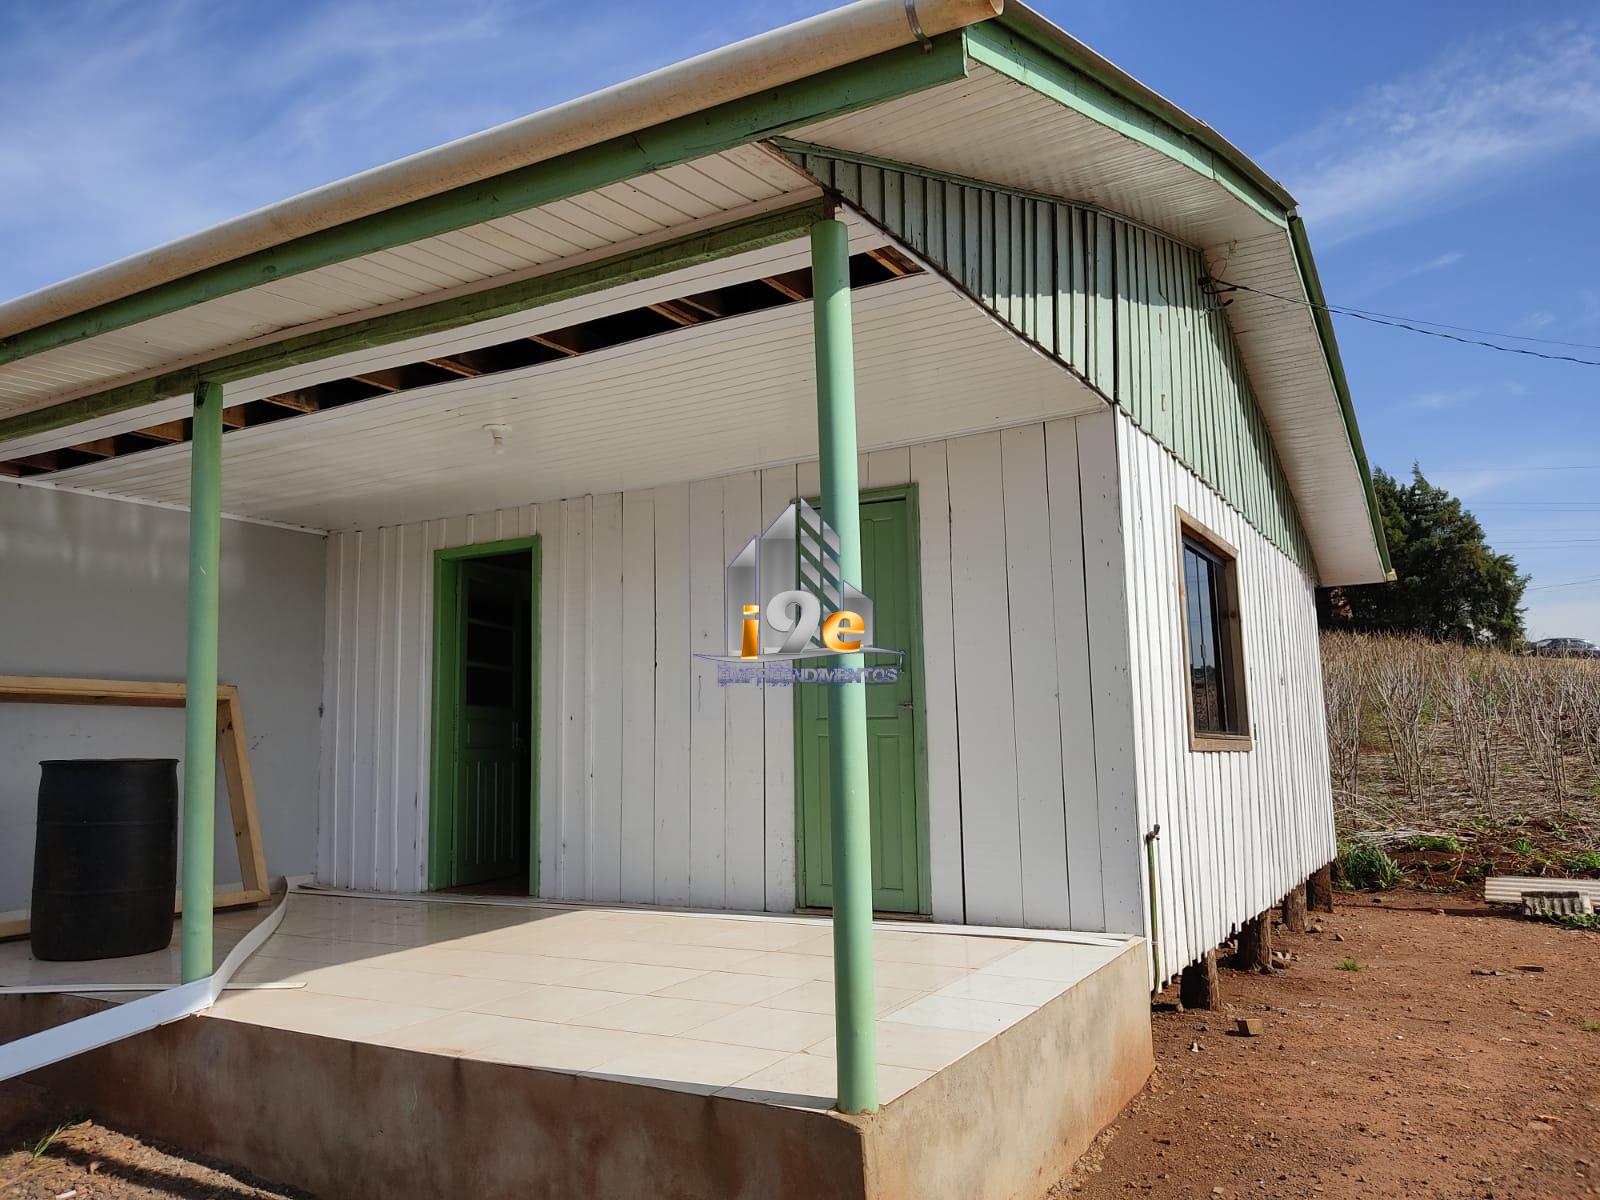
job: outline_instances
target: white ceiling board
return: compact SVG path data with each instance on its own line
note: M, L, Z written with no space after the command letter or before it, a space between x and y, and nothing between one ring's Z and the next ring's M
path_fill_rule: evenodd
M533 268L548 267L576 256L595 257L640 239L663 240L684 226L811 192L802 174L757 146L744 146L510 216L289 277L0 366L0 417L31 411L73 397L233 351L250 342L390 306L432 300L459 289L489 286Z
M452 382L228 435L224 440L223 505L231 513L324 529L367 528L573 495L645 487L812 457L816 454L814 370L810 304L797 305L671 332L612 350L489 377ZM1058 364L1030 348L938 278L924 274L855 292L859 439L864 450L1095 410L1104 402ZM61 486L180 504L187 491L188 448L176 447L75 469L57 477ZM495 455L484 423L510 424L506 452Z

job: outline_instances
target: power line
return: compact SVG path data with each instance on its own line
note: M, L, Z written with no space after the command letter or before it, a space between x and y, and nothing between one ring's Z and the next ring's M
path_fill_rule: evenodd
M1543 500L1539 501L1489 501L1463 502L1464 506L1476 510L1482 508L1512 508L1520 510L1520 515L1537 511L1547 511L1571 513L1600 512L1600 502L1586 501L1558 501Z
M1200 282L1213 295L1231 291L1243 291L1293 305L1350 317L1372 323L1464 344L1477 346L1501 352L1600 368L1600 361L1509 346L1443 331L1452 327L1424 328L1435 323L1419 318L1392 318L1361 310L1317 303L1206 275ZM1528 340L1512 334L1489 333L1485 336L1501 337L1510 340ZM1600 349L1600 345L1576 344L1587 349Z
M1430 468L1436 472L1442 473L1482 471L1517 473L1557 471L1575 471L1600 470L1600 464L1581 464L1579 465L1532 466L1513 467L1496 465L1464 466L1460 465Z
M1595 576L1550 584L1531 586L1526 591L1534 591L1553 590L1600 583L1600 576Z
M1475 334L1483 336L1580 349L1600 350L1600 343L1584 343L1542 338L1526 335L1519 335L1506 332L1454 325L1422 318L1408 317L1376 311L1341 306L1331 307L1330 311L1353 315L1361 315L1398 321L1408 321L1435 328Z

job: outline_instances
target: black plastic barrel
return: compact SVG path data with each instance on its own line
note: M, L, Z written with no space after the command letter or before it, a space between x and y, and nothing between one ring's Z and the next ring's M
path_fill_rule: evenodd
M177 759L79 759L41 761L30 931L32 951L37 959L55 961L101 959L149 953L169 946L173 935L177 863Z

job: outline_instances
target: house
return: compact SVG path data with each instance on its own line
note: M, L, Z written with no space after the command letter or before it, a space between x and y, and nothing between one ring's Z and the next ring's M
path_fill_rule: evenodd
M13 709L1 734L0 817L26 830L37 758L90 753L169 753L186 761L185 894L212 892L211 691L219 675L244 697L269 865L335 888L384 894L484 890L605 906L836 916L839 1108L873 1109L872 912L954 926L1138 938L1133 1006L1327 863L1335 852L1313 588L1384 580L1389 567L1354 412L1304 230L1289 193L1227 141L1023 6L991 0L864 1L343 181L0 306L0 554L6 674L175 679L188 661L190 743L148 711ZM726 670L729 562L796 501L811 501L838 536L821 540L873 607L870 665L897 664L893 682L748 684ZM24 907L28 838L7 837L0 907ZM183 935L186 978L212 969L209 920L195 905Z

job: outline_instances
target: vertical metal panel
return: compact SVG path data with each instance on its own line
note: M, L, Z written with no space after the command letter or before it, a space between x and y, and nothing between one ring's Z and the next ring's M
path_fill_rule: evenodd
M723 751L724 755L724 880L726 905L742 909L762 909L765 898L765 760L766 754L764 689L743 686L723 689L724 699ZM760 473L748 472L728 477L723 481L723 503L720 521L723 538L719 568L761 531L762 501Z
M1012 654L1012 682L1023 911L1025 925L1042 927L1073 928L1068 889L1066 808L1062 772L1062 739L1051 555L1052 543L1043 425L1028 425L1002 431L1001 445L1008 607Z
M621 899L632 902L651 902L655 897L655 781L656 709L655 510L652 492L628 492L622 498L622 694L621 698L622 778L619 885Z
M596 900L621 900L623 846L628 832L623 823L623 643L624 639L622 543L623 531L622 495L614 493L594 497L592 511L589 659L585 695L589 716L587 752L590 766L592 849L592 876L587 896Z
M1198 285L1207 270L1200 252L1132 222L1052 198L1026 195L992 185L940 177L900 164L869 162L809 148L792 152L796 161L937 266L1015 330L1078 371L1245 515L1251 525L1303 567L1313 566L1308 541L1225 317ZM939 193L939 204L906 203L905 196Z

